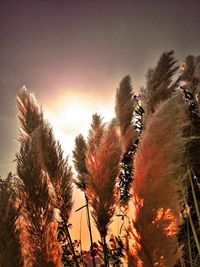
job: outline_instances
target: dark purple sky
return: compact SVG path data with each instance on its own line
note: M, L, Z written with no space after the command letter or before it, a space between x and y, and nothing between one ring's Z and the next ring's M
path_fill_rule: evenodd
M11 160L15 159L17 131L16 108L15 102L17 91L25 84L30 90L35 92L40 103L44 103L53 96L71 88L85 91L88 95L93 94L106 97L112 94L114 99L115 90L119 82L124 75L131 74L135 90L144 84L144 79L146 71L149 67L154 65L163 51L174 49L177 57L181 61L189 54L200 54L200 0L165 0L134 0L130 1L126 0L84 0L80 1L74 0L34 0L20 1L0 0L0 123L1 127L0 134L0 175L5 176L14 165Z

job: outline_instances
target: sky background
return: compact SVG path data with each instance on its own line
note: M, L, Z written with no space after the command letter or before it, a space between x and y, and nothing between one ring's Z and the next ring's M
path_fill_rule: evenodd
M113 116L114 104L116 88L123 76L130 74L132 78L133 88L137 92L141 86L145 84L145 74L148 68L155 65L162 52L173 49L177 58L181 63L188 54L200 55L200 0L153 0L81 0L37 0L31 1L0 0L0 126L0 176L5 177L10 170L14 171L15 165L14 161L18 146L17 142L18 134L16 99L17 92L24 85L32 92L34 92L39 103L43 105L45 115L54 127L56 137L61 141L66 155L70 154L73 147L75 136L81 132L86 134L91 120L92 113L97 111L107 120Z

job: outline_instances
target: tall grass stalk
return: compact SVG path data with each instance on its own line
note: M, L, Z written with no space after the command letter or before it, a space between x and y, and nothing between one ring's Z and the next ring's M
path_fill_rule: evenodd
M81 208L86 207L88 225L90 240L91 246L91 250L93 265L93 267L96 267L95 258L93 251L93 242L91 226L90 214L89 207L89 203L88 198L86 192L87 182L88 172L86 164L86 158L87 146L83 136L81 134L75 138L75 147L73 151L73 158L74 166L78 174L76 180L74 181L76 185L84 194L86 205L85 205Z
M196 194L194 188L193 180L192 179L191 173L189 170L189 175L190 183L192 191L192 193L194 201L196 213L197 214L199 227L200 227L200 213L197 199ZM194 173L193 176L195 176Z
M188 218L187 221L187 232L188 246L189 254L190 262L190 266L193 267L194 266L193 263L192 254L190 240L189 225Z
M197 234L193 221L192 217L190 213L189 208L186 202L186 207L188 212L188 216L192 231L193 235L196 245L198 252L199 256L200 254L200 245Z
M200 244L198 238L197 232L195 228L194 224L187 201L187 189L188 187L186 183L185 188L184 190L182 187L181 192L182 198L186 209L186 213L188 217L184 220L186 220L186 234L187 238L185 241L188 245L188 249L190 265L191 267L195 266L192 254L191 242L190 238L191 236L189 230L189 224L191 227L192 232L199 256L200 248ZM192 180L191 173L189 166L187 166L187 170L183 176L181 180L184 181L189 177L189 182L193 184ZM184 267L186 266L184 258L180 259L184 261L184 262L181 262L181 266Z
M195 241L198 253L200 256L200 241L199 243L198 237L194 224L190 211L190 209L187 202L186 197L186 195L183 191L182 194L184 202L186 209L186 210L188 217L189 221L192 231L193 236ZM186 174L186 175L188 174L190 180L191 178L191 174L188 166L188 170ZM192 181L191 179L190 183ZM188 236L188 231L187 234Z

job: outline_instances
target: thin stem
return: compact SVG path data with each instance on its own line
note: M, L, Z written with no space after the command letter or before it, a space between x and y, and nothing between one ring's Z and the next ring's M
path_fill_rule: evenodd
M68 226L66 222L65 223L65 228L69 243L71 250L72 250L73 258L75 262L77 267L79 267L79 265L75 252L72 242L71 237L70 235Z
M103 242L103 246L104 256L104 261L105 267L109 267L109 264L107 250L106 237L105 234L102 238Z
M185 205L187 212L190 224L192 230L193 238L194 236L194 241L195 241L198 253L199 256L200 254L200 244L197 234L193 221L190 211L190 209L187 203L187 202L184 192L183 194ZM187 172L189 176L191 179L189 168Z
M199 227L200 227L200 213L197 199L195 191L194 186L192 179L191 172L189 172L189 177L191 186L192 192L193 197L196 211L197 214ZM194 174L193 175L194 177Z
M188 243L188 247L189 253L190 263L191 267L193 267L193 262L191 248L190 240L189 225L188 218L187 221L187 231Z
M195 228L190 212L189 210L188 212L189 219L193 234L196 245L198 252L199 256L200 254L200 245L197 234ZM189 208L187 204L188 210L190 209Z
M81 211L80 224L80 254L82 260L82 230L81 232L82 228L82 209Z
M91 247L92 253L93 267L96 267L95 258L93 251L93 240L92 236L91 223L90 219L89 206L88 198L86 194L85 195L86 204L87 212L88 225L90 237Z

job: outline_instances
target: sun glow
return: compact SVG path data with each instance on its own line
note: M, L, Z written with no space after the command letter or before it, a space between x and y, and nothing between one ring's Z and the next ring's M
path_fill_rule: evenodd
M97 113L104 118L104 122L110 121L114 116L114 109L110 100L102 102L98 97L92 99L86 95L73 94L60 97L57 97L53 103L47 103L44 108L44 112L46 116L46 118L53 127L54 132L55 136L60 142L66 155L69 155L73 149L74 145L74 141L76 136L81 133L86 137L91 123L93 113Z

